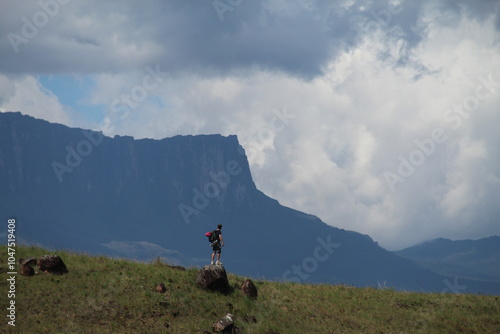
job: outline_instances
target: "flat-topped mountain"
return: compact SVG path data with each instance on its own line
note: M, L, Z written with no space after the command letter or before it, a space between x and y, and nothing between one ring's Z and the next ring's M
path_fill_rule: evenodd
M419 291L443 291L446 278L381 248L368 236L327 225L317 217L283 206L257 189L253 181L247 159L237 137L216 135L180 136L158 140L116 136L110 139L99 132L67 127L16 113L0 113L0 207L4 221L11 216L17 219L17 238L27 243L53 248L63 248L142 260L160 257L185 266L202 266L210 261L211 250L204 234L221 222L226 245L223 249L222 262L231 272L252 277L307 282L345 283L360 286L380 286ZM468 293L500 293L500 287L490 282L460 281Z

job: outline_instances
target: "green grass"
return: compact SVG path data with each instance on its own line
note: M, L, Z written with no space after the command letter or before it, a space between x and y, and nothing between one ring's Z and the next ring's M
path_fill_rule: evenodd
M211 332L213 323L229 312L235 314L235 325L247 334L277 332L282 334L303 333L498 333L500 329L500 300L494 296L413 293L396 291L388 289L358 288L340 285L313 285L259 281L254 281L259 293L258 300L250 300L240 292L239 287L246 278L229 274L229 280L234 289L229 295L207 292L197 287L195 281L198 269L178 270L158 261L151 263L141 263L98 256L91 256L61 251L53 252L33 247L17 247L17 258L50 254L60 255L68 268L69 274L59 276L41 273L32 277L17 275L16 298L17 316L15 329L7 325L6 311L8 286L4 278L0 283L1 307L4 313L0 333L196 333ZM2 277L6 277L7 247L0 247L3 261L0 265ZM167 285L167 292L161 295L154 290L159 281Z

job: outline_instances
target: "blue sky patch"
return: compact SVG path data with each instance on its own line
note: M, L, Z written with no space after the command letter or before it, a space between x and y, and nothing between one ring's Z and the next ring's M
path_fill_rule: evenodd
M104 105L93 105L86 102L91 90L95 87L95 83L90 76L55 75L42 75L38 77L39 83L46 89L53 93L63 105L70 108L85 120L98 122L101 121L105 114L106 106Z

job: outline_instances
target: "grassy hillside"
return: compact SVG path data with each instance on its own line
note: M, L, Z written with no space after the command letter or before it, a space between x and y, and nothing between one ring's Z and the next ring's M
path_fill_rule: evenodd
M47 254L56 254L62 257L69 271L67 275L57 276L42 273L32 277L17 276L16 298L17 316L15 329L8 325L4 314L0 329L2 333L196 333L212 332L211 326L214 322L229 312L235 314L235 325L245 333L279 333L283 334L300 333L498 333L500 326L500 300L494 296L408 293L368 288L361 289L346 286L316 285L255 281L260 296L254 301L247 298L239 290L243 277L229 275L229 279L235 290L228 295L206 292L194 285L197 269L179 270L158 261L151 263L142 263L63 252L50 252L39 248L27 247L17 247L17 257L41 256ZM6 279L0 281L1 309L6 313L8 285ZM2 278L6 276L7 247L0 247L3 258L0 267ZM154 290L158 282L164 282L168 291L161 295Z

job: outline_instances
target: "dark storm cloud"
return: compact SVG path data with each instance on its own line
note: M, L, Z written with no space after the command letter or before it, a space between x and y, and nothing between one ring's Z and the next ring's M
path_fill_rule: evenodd
M314 77L321 73L324 66L338 51L355 45L360 38L376 29L396 31L412 46L421 39L421 28L417 24L422 8L430 3L439 10L455 12L468 11L480 20L494 14L498 17L499 5L497 1L443 1L439 2L393 1L298 1L294 2L253 0L189 1L181 0L137 2L133 1L121 1L118 7L114 1L90 1L46 0L39 2L3 2L0 17L0 26L2 34L0 71L4 73L66 73L71 72L94 73L111 72L143 67L152 64L160 64L165 71L215 74L230 73L234 70L255 68L282 71L306 78Z
M244 1L239 5L221 13L211 2L180 1L122 2L120 6L111 6L112 2L104 1L83 4L75 1L59 7L55 15L44 15L45 10L38 5L20 7L12 2L5 6L12 10L11 19L0 22L2 30L1 55L3 60L0 68L2 72L24 72L43 73L66 72L105 72L125 70L153 63L160 63L164 69L170 72L183 71L208 71L223 72L238 68L258 67L281 70L306 76L318 74L321 66L329 57L330 46L321 21L314 17L313 12L298 9L294 12L288 13L267 9L267 1ZM8 15L3 11L2 18Z

